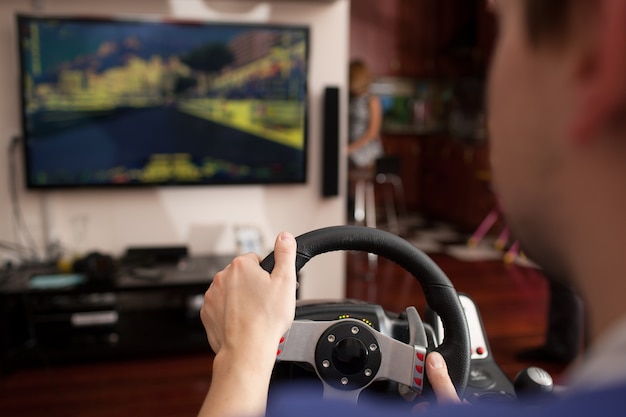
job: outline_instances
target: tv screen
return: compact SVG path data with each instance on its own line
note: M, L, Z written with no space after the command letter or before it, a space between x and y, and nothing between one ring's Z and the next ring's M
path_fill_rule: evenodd
M176 185L201 184L279 184L305 182L307 154L307 79L309 31L307 27L145 19L122 19L17 15L17 25L20 57L23 134L27 186L31 188L99 186Z

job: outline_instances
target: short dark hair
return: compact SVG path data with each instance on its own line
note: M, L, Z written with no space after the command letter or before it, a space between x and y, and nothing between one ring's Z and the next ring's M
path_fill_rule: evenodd
M537 45L546 40L553 41L558 41L563 39L568 32L573 4L578 0L526 0L526 7L525 14L527 31L530 40L533 45Z

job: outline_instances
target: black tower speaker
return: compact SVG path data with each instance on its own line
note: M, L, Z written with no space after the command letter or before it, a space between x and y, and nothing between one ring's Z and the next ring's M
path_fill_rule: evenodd
M340 105L340 96L338 87L326 87L324 92L323 107L322 174L322 194L325 198L339 195L339 149Z

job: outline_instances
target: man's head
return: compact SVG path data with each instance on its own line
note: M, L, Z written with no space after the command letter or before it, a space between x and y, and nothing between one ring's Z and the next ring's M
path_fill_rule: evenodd
M626 103L626 0L493 0L494 8L499 19L500 33L492 64L488 92L490 138L494 185L506 214L508 222L525 251L553 276L574 278L582 273L578 258L584 257L583 249L598 239L606 230L595 232L593 222L602 229L617 213L602 206L620 204L615 197L617 189L626 185L626 130L622 124L616 122Z

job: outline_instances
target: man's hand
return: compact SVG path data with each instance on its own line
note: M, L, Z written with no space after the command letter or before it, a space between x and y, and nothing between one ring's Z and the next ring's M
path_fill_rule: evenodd
M258 343L277 346L279 339L289 329L295 314L296 275L295 264L296 241L290 233L281 233L276 239L274 251L275 265L271 275L260 267L260 259L257 254L249 253L235 258L226 268L215 275L214 280L205 295L201 316L210 344L216 354L224 348L238 349L246 345L259 347Z
M205 295L204 302L200 315L210 344L216 354L213 364L212 383L199 415L203 417L250 416L264 415L271 374L280 338L292 324L295 315L296 293L296 279L295 262L297 245L293 236L288 233L281 233L276 240L274 250L275 266L271 274L261 268L259 255L248 254L237 257L222 271L217 274Z
M449 376L447 366L442 355L437 352L431 352L426 359L427 378L435 393L438 404L456 404L461 403L454 386Z

